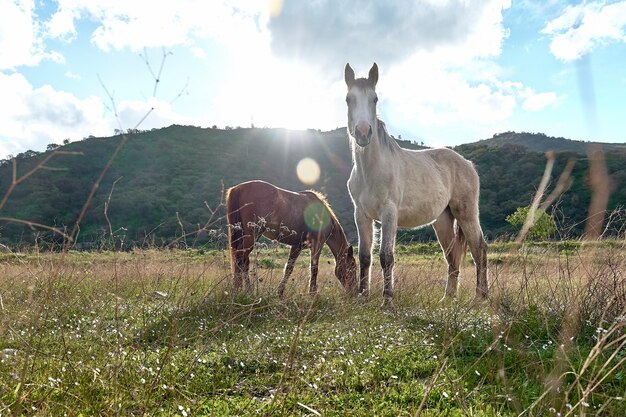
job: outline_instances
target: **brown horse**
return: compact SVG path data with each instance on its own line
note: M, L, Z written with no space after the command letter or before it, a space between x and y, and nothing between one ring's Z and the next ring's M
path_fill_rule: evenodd
M228 238L231 254L231 265L234 275L234 290L238 291L245 280L247 290L250 286L249 274L249 256L258 237L263 236L291 246L289 258L285 266L283 277L278 288L278 294L282 297L287 282L293 270L295 262L303 248L310 248L311 253L310 266L310 293L317 293L317 279L319 258L325 242L335 257L335 275L349 293L356 293L356 264L353 253L353 249L347 240L342 228L324 196L314 191L292 192L263 181L249 181L237 185L229 189L226 195L227 219L229 226Z

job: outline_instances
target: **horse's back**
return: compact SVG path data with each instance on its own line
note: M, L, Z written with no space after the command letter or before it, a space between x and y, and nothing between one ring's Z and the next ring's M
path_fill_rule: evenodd
M229 188L227 192L229 196L234 193L241 195L251 194L255 194L272 193L279 189L272 184L261 180L252 180L250 181L246 181Z
M480 182L478 173L473 163L458 153L448 148L440 148L431 150L431 156L441 171L444 172L448 180L449 206L456 217L459 216L473 218L478 216L479 204Z
M479 182L479 177L477 172L473 163L452 149L445 148L432 149L432 159L436 162L439 169L445 171L447 175L451 178L451 188L463 193L474 192L478 192Z
M479 179L473 164L455 151L448 148L438 148L414 151L401 148L401 153L395 153L393 173L394 180L388 185L390 189L396 188L397 192L389 192L388 198L395 200L398 210L398 224L402 227L414 227L430 223L436 219L448 206L463 207L476 205L478 200Z
M272 212L279 189L272 184L259 180L253 180L236 185L228 189L226 198L227 212L227 218L230 224L237 221L246 223L256 217L263 217Z
M453 177L468 177L472 180L478 180L478 175L473 163L455 151L449 148L435 148L433 149L424 150L423 152L428 153L437 166L440 171L444 171Z

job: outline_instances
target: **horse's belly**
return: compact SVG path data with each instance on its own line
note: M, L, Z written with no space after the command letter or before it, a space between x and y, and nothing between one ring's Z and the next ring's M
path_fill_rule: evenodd
M267 226L263 231L262 235L268 239L278 241L278 242L293 246L302 243L302 236L293 230L286 226L282 224L275 225L273 224Z
M440 215L448 204L443 202L429 201L424 200L423 204L417 203L402 205L398 211L398 227L405 228L415 228L433 223Z
M440 201L422 200L419 202L414 200L410 203L402 202L397 212L397 221L398 227L405 228L413 228L430 224L435 221L447 206L447 202ZM361 210L369 217L380 222L381 217L386 205L394 199L388 199L368 198L362 196L359 200Z
M403 228L415 228L427 225L433 223L436 219L436 217L411 217L412 216L400 217L399 215L398 222L398 227Z

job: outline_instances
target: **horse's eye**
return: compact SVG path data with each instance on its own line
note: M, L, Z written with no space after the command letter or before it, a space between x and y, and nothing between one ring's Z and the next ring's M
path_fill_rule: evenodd
M374 98L374 104L377 104L378 102L378 98L376 95Z

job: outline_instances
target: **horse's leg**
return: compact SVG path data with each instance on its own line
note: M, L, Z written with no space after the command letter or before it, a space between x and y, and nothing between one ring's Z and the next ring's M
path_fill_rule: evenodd
M283 277L279 284L278 289L278 294L281 299L283 297L285 288L290 276L292 273L297 259L301 252L302 248L299 244L292 246L290 251L289 258L285 266L284 273Z
M241 283L243 280L245 287L245 291L250 291L251 287L251 283L249 277L250 255L254 247L255 241L253 231L248 229L249 228L244 228L243 244L241 251L241 266L240 264L241 277L239 281Z
M242 286L243 278L243 253L239 250L235 250L234 259L234 269L233 292L235 293L239 292Z
M319 260L323 244L322 240L317 238L313 240L310 250L311 251L310 268L310 282L309 293L313 295L317 293L317 279L319 264Z
M243 285L244 277L247 273L247 269L246 266L248 262L246 258L249 256L249 252L245 249L244 245L244 241L245 235L240 237L238 242L232 246L231 250L233 254L234 261L233 262L234 269L233 292L236 293L240 291Z
M393 297L393 278L394 252L397 228L397 211L396 207L392 205L388 205L383 211L381 217L381 226L382 232L380 250L380 262L383 273L383 305L388 305L391 301Z
M234 292L237 292L241 290L242 286L245 286L245 291L249 291L251 287L249 276L249 265L250 261L249 258L251 250L247 249L240 249L236 255L235 260Z
M356 223L359 240L359 265L360 269L359 280L359 294L363 296L369 295L370 273L371 257L373 238L373 219L369 218L362 210L357 207L355 209L355 223Z
M478 215L478 210L473 215L458 215L452 211L468 243L472 257L476 267L477 280L476 289L476 300L483 300L487 298L488 294L487 269L487 245L480 226Z
M464 243L460 240L460 236L455 236L454 225L454 219L448 207L433 224L434 229L448 266L448 275L445 293L444 297L454 298L457 294L460 265L465 247Z
M476 299L483 300L488 297L487 265L487 244L485 240L478 220L476 220L471 227L473 237L470 239L468 238L470 249L476 268L477 279L476 288Z

